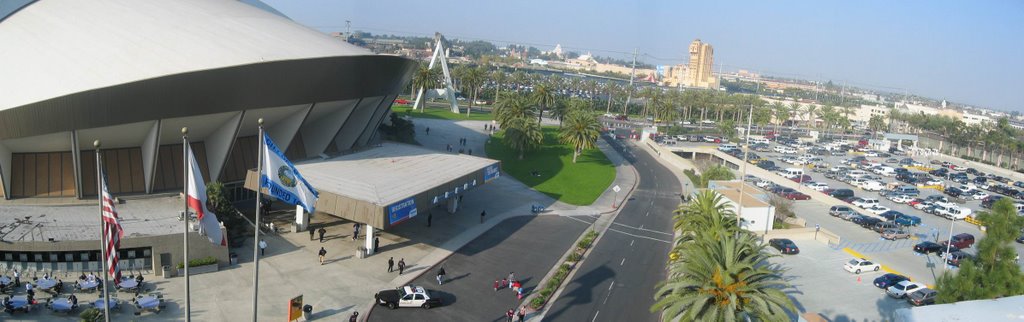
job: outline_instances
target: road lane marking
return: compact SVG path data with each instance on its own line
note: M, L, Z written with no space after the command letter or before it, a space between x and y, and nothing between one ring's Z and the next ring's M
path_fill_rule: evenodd
M615 281L613 280L610 285L608 289L609 291L612 290L613 287L615 283Z
M596 321L597 316L599 315L599 311L597 311L594 316L592 320L592 322Z
M624 234L633 237L647 239L662 242L667 244L671 244L673 242L669 241L660 239L652 237L645 236L628 233L623 231L611 228L608 229L608 230Z
M649 216L650 212L648 210L645 215L645 216Z
M633 229L641 230L654 233L662 234L668 236L673 236L675 235L671 233L667 233L659 231L649 229L645 229L641 227L639 228L619 223L615 223L613 224Z
M620 266L623 266L624 264L625 258L623 258L620 263Z
M635 241L635 239L634 239L632 240L631 241L630 246L634 246L633 245Z

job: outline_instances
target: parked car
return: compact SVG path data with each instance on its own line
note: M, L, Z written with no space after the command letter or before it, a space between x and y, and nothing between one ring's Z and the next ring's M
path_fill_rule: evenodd
M852 197L855 195L854 194L853 190L849 189L835 189L828 192L828 195L832 196L832 197L840 199L848 197Z
M830 188L829 187L826 183L820 182L809 182L805 184L805 185L811 189L817 191L821 192L826 190Z
M830 207L829 212L830 216L838 217L846 215L854 212L853 209L847 206L839 205L834 206Z
M879 200L875 198L857 198L851 203L855 206L857 206L863 208L867 208L879 204Z
M779 238L769 240L769 245L774 248L778 249L782 254L799 254L799 249L795 243L789 239Z
M380 291L374 295L377 304L381 304L393 309L401 307L421 307L427 309L438 306L442 304L439 298L432 297L430 292L421 287L410 285L393 289Z
M955 252L951 252L946 258L946 263L950 265L955 267L959 267L962 262L970 259L974 257L962 251L957 251Z
M900 229L886 229L881 235L882 238L890 240L903 239L909 239L910 235L907 231Z
M790 179L793 181L799 183L811 181L813 180L811 176L804 174L805 175L797 176Z
M919 253L923 254L936 253L945 248L940 244L928 241L924 241L913 246L913 251Z
M934 304L938 293L934 290L929 288L925 288L911 293L907 296L907 300L911 305L918 306L929 305Z
M844 269L849 272L856 274L859 274L864 271L877 271L880 269L880 265L872 262L866 259L860 258L855 258L844 264Z
M909 281L902 281L898 283L887 288L887 293L890 297L897 298L904 298L909 294L927 287L922 284Z
M900 282L905 281L910 281L910 279L904 276L892 273L887 273L873 280L873 285L881 289L885 289Z
M955 247L959 249L963 249L971 247L975 242L975 238L973 235L966 233L962 233L953 236L950 240L942 241L943 245L950 243Z
M879 221L872 227L870 228L874 231L880 234L884 233L886 230L899 228L898 225L893 222L885 221Z
M881 182L875 181L871 180L873 181L867 181L861 184L859 187L860 188L867 191L878 191L883 190L884 186Z
M784 198L791 200L809 200L810 196L803 193L802 192L794 191L795 192L788 193L784 195L783 194Z
M963 195L963 191L961 189L954 187L945 188L943 192L951 197L955 198L959 198Z
M903 216L904 214L898 211L894 210L889 210L878 215L881 217L887 220L891 221L895 219L895 218L899 216Z
M875 205L868 208L864 208L866 209L864 210L872 214L879 215L888 211L892 209L889 208L884 206L876 205Z
M921 218L916 216L908 215L897 216L894 222L897 224L903 226L917 226L921 224Z
M894 202L903 204L908 203L914 200L915 199L910 196L896 193L889 196L888 199Z

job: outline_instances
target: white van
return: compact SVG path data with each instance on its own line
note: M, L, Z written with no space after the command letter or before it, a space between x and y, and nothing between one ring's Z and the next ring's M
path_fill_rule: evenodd
M791 179L800 177L804 175L804 173L802 169L796 168L787 168L777 173L779 174L779 175L788 179Z
M972 209L964 207L959 207L950 205L948 206L936 206L936 214L940 215L949 219L955 219L962 220L971 215L973 211Z
M877 168L876 167L875 173L880 175L887 176L894 176L895 174L895 168L887 166L882 166Z
M879 191L883 189L884 185L881 183L877 181L867 181L861 184L860 183L859 189L860 188L866 191Z
M847 176L854 178L862 178L868 175L868 172L867 172L863 170L852 170L847 173Z
M737 145L733 144L720 144L717 149L724 152L728 152L730 151L739 149L739 147Z
M770 142L767 138L761 137L750 137L749 140L750 144L769 144Z

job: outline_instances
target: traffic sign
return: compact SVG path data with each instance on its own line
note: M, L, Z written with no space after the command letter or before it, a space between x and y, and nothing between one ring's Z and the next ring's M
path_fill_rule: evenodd
M621 188L617 185L616 185L611 189L616 193L621 191Z

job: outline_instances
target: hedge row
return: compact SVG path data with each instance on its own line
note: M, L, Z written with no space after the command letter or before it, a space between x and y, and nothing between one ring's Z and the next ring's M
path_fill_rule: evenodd
M564 281L574 266L563 262L555 273L547 283L530 302L530 306L534 309L538 309L542 308L550 297ZM582 258L582 254L591 246L598 235L595 231L591 230L577 243L576 248L566 259L565 262L579 262Z

